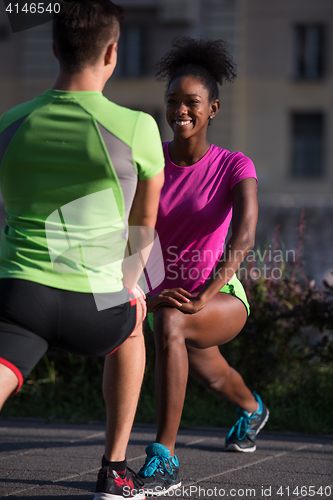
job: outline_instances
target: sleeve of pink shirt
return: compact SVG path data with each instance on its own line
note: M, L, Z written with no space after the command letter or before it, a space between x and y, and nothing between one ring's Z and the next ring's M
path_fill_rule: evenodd
M253 163L251 159L245 156L243 153L238 152L233 154L234 156L231 162L230 183L230 189L232 190L235 185L239 182L247 178L251 177L255 178L258 183L258 181L255 168Z

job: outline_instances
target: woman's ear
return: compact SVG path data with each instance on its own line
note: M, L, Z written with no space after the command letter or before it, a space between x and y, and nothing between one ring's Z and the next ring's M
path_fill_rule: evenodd
M213 119L217 114L220 108L220 101L217 99L215 99L215 100L211 102L210 109L210 115L212 118L210 119Z

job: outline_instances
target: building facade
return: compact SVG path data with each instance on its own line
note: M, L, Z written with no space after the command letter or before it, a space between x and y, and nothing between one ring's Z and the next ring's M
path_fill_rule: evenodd
M105 95L120 105L143 110L153 115L158 122L163 140L169 140L171 135L164 117L164 86L154 79L153 66L171 46L172 39L178 36L205 37L226 40L237 64L238 76L234 82L223 85L220 91L221 108L209 132L211 142L231 150L239 150L253 159L259 176L258 194L260 206L258 241L261 246L273 236L277 223L281 226L281 237L287 248L297 245L297 228L301 209L305 208L306 236L304 256L309 276L320 282L325 270L333 266L333 0L281 0L277 1L257 0L120 0L126 11L126 22L120 39L118 63L115 74L105 87ZM57 63L52 54L50 23L12 35L3 3L0 3L0 88L1 92L0 113L52 86L57 70Z

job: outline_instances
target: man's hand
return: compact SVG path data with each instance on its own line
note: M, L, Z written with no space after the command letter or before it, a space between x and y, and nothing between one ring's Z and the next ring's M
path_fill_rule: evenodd
M135 288L132 291L137 300L137 302L141 305L142 309L142 320L146 317L147 311L146 297L144 292L138 284L137 284Z

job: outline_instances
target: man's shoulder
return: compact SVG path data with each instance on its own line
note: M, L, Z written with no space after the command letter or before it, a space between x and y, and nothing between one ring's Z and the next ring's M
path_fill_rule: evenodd
M119 105L104 97L104 99L99 101L99 105L96 106L97 103L93 106L86 102L84 104L86 110L91 112L95 120L101 124L107 130L121 138L127 138L126 142L131 141L134 137L136 130L139 129L148 133L149 129L156 126L156 122L152 116L140 110L135 110Z
M111 119L115 116L120 116L124 119L126 119L135 123L141 118L145 116L151 117L148 114L140 110L135 110L115 103L107 98L108 97L103 96L102 100L100 102L101 106L98 108L95 107L95 111L104 111L107 118Z
M43 93L42 95L38 96L31 100L20 104L12 108L3 114L0 118L0 133L14 123L19 120L29 115L36 109L42 106L45 101Z

